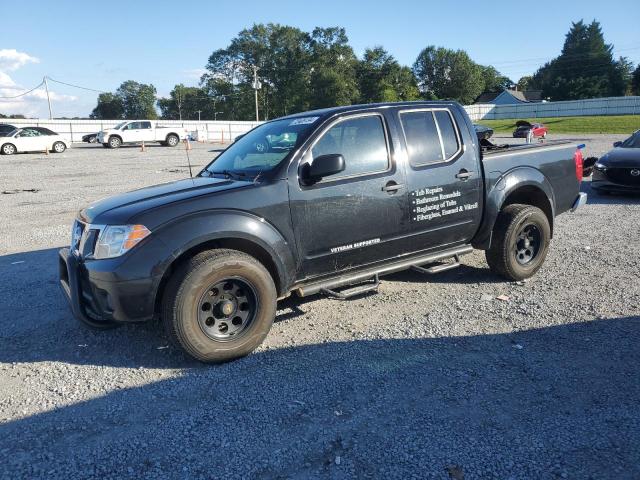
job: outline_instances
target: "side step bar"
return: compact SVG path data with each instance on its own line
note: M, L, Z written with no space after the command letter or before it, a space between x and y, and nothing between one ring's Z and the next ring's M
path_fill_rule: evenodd
M464 245L435 253L431 253L404 259L355 272L345 274L322 280L299 284L293 287L291 291L300 297L303 297L319 293L323 290L333 290L342 286L358 284L364 281L371 280L373 276L389 274L408 269L417 266L443 261L454 257L457 261L452 264L446 264L446 268L439 265L428 268L420 267L433 273L454 267L449 265L454 265L458 266L458 260L459 256L473 252L473 247L470 245Z
M322 288L319 292L331 298L338 300L345 300L373 291L377 291L380 283L378 274L375 274L371 280L361 285L358 285L348 289L340 291L332 290L328 288Z
M417 272L425 274L434 274L439 273L450 270L456 268L460 266L459 255L454 255L454 262L448 263L442 263L431 266L426 268L421 266L415 265L410 268Z

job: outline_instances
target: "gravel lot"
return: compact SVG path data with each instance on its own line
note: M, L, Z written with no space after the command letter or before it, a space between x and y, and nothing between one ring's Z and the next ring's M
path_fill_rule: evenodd
M385 277L379 293L344 303L321 298L282 301L271 335L254 355L222 366L201 366L170 347L154 324L130 326L107 332L88 332L73 319L57 285L57 249L68 243L74 213L89 202L117 192L188 176L185 150L151 146L146 153L133 146L115 151L85 144L60 155L26 154L0 158L0 192L0 214L0 478L404 478L472 479L640 478L640 257L637 245L640 232L640 197L592 196L586 208L558 218L550 254L540 274L522 285L502 282L488 271L481 251L465 257L461 268L428 278L409 271ZM588 144L587 155L601 156L620 135L569 137ZM194 167L211 159L215 146L196 144L190 155Z

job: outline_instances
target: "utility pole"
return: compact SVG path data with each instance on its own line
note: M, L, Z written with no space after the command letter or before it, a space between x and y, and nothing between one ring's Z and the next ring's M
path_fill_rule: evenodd
M259 81L258 80L257 71L258 73L258 68L257 66L253 66L254 78L253 84L253 88L255 93L255 103L256 117L256 121L259 121L258 104L258 91L261 87L261 85Z
M198 115L198 120L200 123L201 119L201 110L199 110L197 111Z
M50 98L47 80L47 77L45 76L44 75L43 79L45 86L47 96L49 113L49 119L52 119L52 111Z

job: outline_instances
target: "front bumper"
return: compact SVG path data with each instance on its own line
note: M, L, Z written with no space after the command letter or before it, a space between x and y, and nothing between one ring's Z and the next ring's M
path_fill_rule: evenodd
M155 295L160 278L154 277L138 280L110 281L99 278L104 275L104 265L90 266L67 248L59 250L59 280L61 288L68 300L73 314L77 319L85 323L97 325L115 322L130 322L145 321L151 319L154 313Z

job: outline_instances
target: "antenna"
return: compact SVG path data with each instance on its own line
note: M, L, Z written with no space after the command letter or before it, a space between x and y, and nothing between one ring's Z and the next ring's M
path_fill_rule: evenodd
M192 169L189 153L190 147L189 139L188 135L185 139L185 148L187 159L188 166L189 170L190 178L193 178Z

